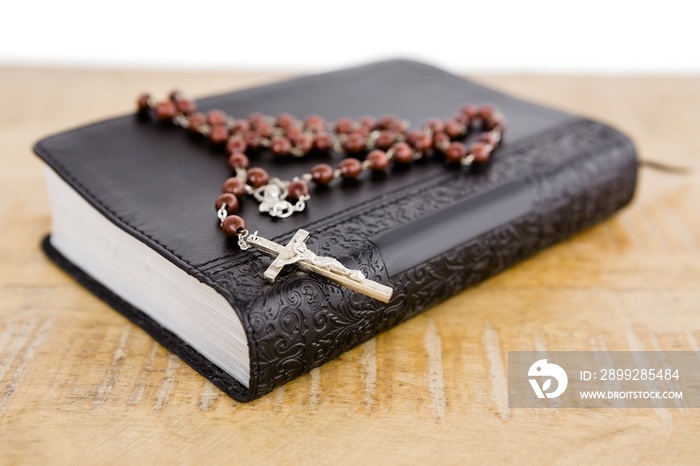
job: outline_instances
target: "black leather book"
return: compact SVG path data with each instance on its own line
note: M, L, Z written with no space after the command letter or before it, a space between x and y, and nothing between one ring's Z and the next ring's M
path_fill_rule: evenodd
M274 115L285 111L300 116L319 114L330 120L345 116L397 114L418 126L429 117L449 118L466 102L496 104L509 122L503 144L486 165L451 170L430 157L384 177L373 176L323 189L315 188L305 211L281 220L260 214L254 201L242 201L242 211L252 231L285 244L300 227L310 232L309 250L335 257L349 267L362 270L367 277L395 288L388 304L357 293L320 276L287 266L274 284L262 276L272 259L259 252L242 251L221 233L212 203L228 175L225 153L177 127L143 121L130 114L45 138L34 149L45 163L54 225L43 246L48 255L71 275L236 400L249 401L302 374L462 290L497 273L540 250L610 216L630 201L635 189L638 161L630 139L605 124L516 99L424 64L407 61L386 61L198 100L200 110L219 108L239 118L255 111ZM339 160L339 154L280 160L262 152L253 163L286 180L324 159Z

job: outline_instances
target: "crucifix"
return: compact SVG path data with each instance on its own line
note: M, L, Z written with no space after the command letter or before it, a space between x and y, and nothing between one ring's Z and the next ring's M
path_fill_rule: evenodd
M361 271L347 268L337 260L330 257L318 256L307 248L306 241L310 234L306 231L300 228L286 245L282 245L258 236L257 232L245 238L245 242L274 257L273 261L264 273L266 278L274 282L278 275L285 266L295 264L302 270L322 275L351 289L386 303L390 300L393 290L389 287L368 279L364 275Z

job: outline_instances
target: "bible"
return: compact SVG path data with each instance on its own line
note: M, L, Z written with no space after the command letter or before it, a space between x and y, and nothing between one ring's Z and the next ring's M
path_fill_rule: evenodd
M43 161L53 225L42 245L48 256L85 287L136 324L234 399L245 402L256 398L426 309L551 245L601 221L629 203L635 192L638 162L631 139L603 123L517 99L433 67L413 61L390 60L197 100L199 110L221 109L240 118L256 111L274 115L286 112L302 117L316 113L331 121L340 118L397 114L418 128L428 117L449 118L466 102L495 104L509 123L502 144L485 165L452 168L428 157L406 167L393 167L389 176L365 173L360 180L344 180L330 189L312 188L312 199L303 211L281 220L259 213L255 202L241 201L240 210L268 241L252 235L258 249L245 251L221 233L213 204L228 173L225 153L179 127L143 121L133 115L110 119L48 137L36 143L34 151ZM262 150L253 162L280 179L288 179L322 161L337 161L337 153L299 158L276 158ZM319 256L337 258L339 270L361 271L362 279L374 283L386 302L361 293L312 269ZM283 260L295 241L303 241L305 260Z

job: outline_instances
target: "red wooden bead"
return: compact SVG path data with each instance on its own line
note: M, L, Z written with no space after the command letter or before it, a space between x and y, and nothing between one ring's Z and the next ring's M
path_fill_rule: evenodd
M467 152L466 146L460 142L452 142L445 151L445 155L447 163L453 164L454 163L459 163L466 156Z
M243 138L247 146L252 148L254 149L259 147L261 142L261 138L258 134L253 131L249 131L245 133L243 133Z
M440 119L434 118L429 118L424 124L424 128L428 129L434 133L439 133L444 131L444 124Z
M176 114L176 109L174 103L170 101L165 101L157 104L155 108L156 115L160 120L164 121L171 120Z
M362 166L361 162L357 159L353 158L344 158L340 163L338 167L340 171L342 176L347 179L352 179L357 178L361 174L362 170Z
M417 140L424 134L426 134L424 132L418 129L412 129L406 133L406 140L410 145L414 145Z
M360 152L364 150L366 145L366 136L363 134L358 132L354 132L349 134L343 145L344 149L349 152L354 153Z
M202 126L206 125L206 116L202 113L194 113L188 117L188 129L193 132L198 132Z
M478 108L474 105L472 104L468 104L464 106L463 106L460 111L467 119L469 121L473 120L477 116L478 112Z
M284 133L285 135L290 141L293 140L302 134L303 134L302 129L297 126L292 126L285 128Z
M229 156L228 161L228 165L231 170L234 171L237 169L247 169L250 163L248 158L245 154L241 153L234 153Z
M222 221L221 227L224 233L229 237L237 237L238 233L246 229L246 225L243 219L237 215L229 215Z
M288 113L283 113L279 115L278 115L276 119L275 123L278 127L285 128L294 125L294 124L296 120L294 116Z
M484 127L489 130L492 130L498 128L504 131L505 127L505 121L503 118L499 118L499 116L494 114L489 118L484 121Z
M311 170L312 180L316 183L320 185L327 185L333 180L334 176L334 171L332 167L327 164L319 164L314 166Z
M143 93L138 97L137 102L137 110L142 113L148 111L150 108L150 102L151 98L150 94L147 93Z
M277 137L272 141L271 148L272 152L276 155L288 155L292 149L292 145L290 141L284 137Z
M255 167L248 170L248 176L247 181L253 188L257 188L263 186L267 184L269 180L269 176L266 170L258 167Z
M235 120L231 126L231 131L234 133L242 133L247 131L250 129L250 125L248 121L243 119L238 119L240 120Z
M418 152L427 152L432 148L433 142L432 138L428 134L420 132L423 134L412 144Z
M329 133L325 132L317 132L314 142L314 146L317 150L322 151L328 151L332 149L333 145L333 138Z
M453 119L454 120L449 120L445 123L444 130L447 135L452 139L456 139L464 135L466 128L463 124Z
M375 147L382 150L388 150L396 141L396 135L392 131L382 130L378 136L375 141Z
M499 144L500 140L500 138L495 134L491 132L484 132L486 133L481 133L478 138L478 141L492 146L495 147Z
M308 186L303 180L295 180L290 182L287 188L288 196L291 200L295 201L299 199L304 196L308 196L309 190Z
M374 171L383 171L387 169L389 165L389 159L387 155L384 151L380 150L372 150L367 156L367 161L368 159L370 169Z
M495 112L495 108L491 105L490 104L486 104L479 107L478 112L478 117L485 121L491 118Z
M354 129L355 124L354 121L348 118L341 118L336 121L335 127L335 131L340 134L346 134L351 133Z
M216 125L224 125L227 119L226 115L223 111L219 110L210 110L207 114L207 123L213 126Z
M318 115L311 115L306 118L304 124L304 128L309 131L316 132L325 131L326 127L326 122L324 118Z
M294 138L292 142L295 148L303 154L307 153L313 148L314 142L314 138L310 134L302 133Z
M251 129L255 129L259 124L266 123L266 116L259 112L254 112L250 114L249 114L247 118L248 121Z
M168 97L172 102L177 102L184 99L184 96L180 90L175 89L170 92L170 93Z
M186 115L190 114L195 111L197 107L196 103L192 100L188 99L181 99L175 103L177 110L181 113Z
M439 150L444 152L449 146L451 141L449 137L446 133L442 132L438 132L433 135L433 144L435 148Z
M230 137L227 142L226 148L227 152L231 154L236 153L243 153L247 150L247 145L245 141L242 137L237 136L235 137Z
M217 144L223 144L228 140L229 134L228 130L225 125L215 125L210 128L209 138L212 143Z
M379 118L376 122L376 127L379 129L398 131L403 129L403 124L395 115L389 114L390 115L385 115Z
M394 158L398 163L407 164L412 162L414 153L410 146L404 142L400 142L393 145L392 149L394 153Z
M272 128L268 123L264 122L256 125L254 130L260 137L265 138L269 138L271 137L273 132Z
M222 193L216 200L215 205L216 211L219 211L224 204L226 205L226 209L229 215L238 211L238 199L234 194L230 193Z
M361 127L366 129L370 131L374 129L376 125L376 121L373 117L369 116L362 116L359 120L359 124Z
M238 197L243 197L246 193L246 186L244 181L239 178L235 177L229 177L224 183L222 187L222 192L226 193L230 193Z
M481 163L485 162L490 158L491 151L485 143L476 142L469 147L469 153L474 156L474 162Z

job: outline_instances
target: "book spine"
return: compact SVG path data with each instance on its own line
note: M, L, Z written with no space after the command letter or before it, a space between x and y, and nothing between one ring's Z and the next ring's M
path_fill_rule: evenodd
M248 332L251 361L251 376L249 392L244 401L258 397L386 330L549 246L605 219L630 202L635 190L638 163L634 146L627 137L609 127L596 122L581 119L510 148L496 166L474 175L468 183L458 176L452 176L429 189L422 189L333 224L319 227L319 235L332 239L315 244L319 252L341 258L351 268L361 268L368 278L393 285L395 292L390 303L386 305L318 279L312 280L300 273L290 273L260 296L243 296L246 285L240 277L245 276L251 290L261 290L256 275L262 272L263 265L256 266L253 260L227 272L229 282L226 288L238 290L237 297L246 310L240 313ZM381 240L372 242L385 231L415 226L418 219L450 209L449 203L467 197L469 189L485 192L484 186L505 186L516 183L517 189L505 190L513 200L494 204L501 211L510 211L509 218L468 234L456 245L446 247L442 241L443 251L417 263L384 259ZM465 226L474 213L468 209L456 209L465 216ZM345 247L340 250L333 238L343 238ZM414 254L419 256L424 247L416 243ZM412 251L402 247L405 256L412 257Z

